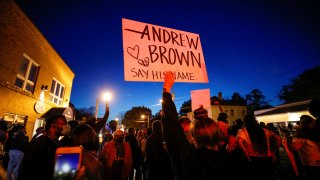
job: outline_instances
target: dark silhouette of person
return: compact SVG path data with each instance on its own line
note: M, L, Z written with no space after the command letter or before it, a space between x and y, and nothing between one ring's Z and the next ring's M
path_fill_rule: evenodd
M272 161L274 155L271 149L270 150L270 145L269 140L271 136L273 136L272 132L260 126L253 114L249 114L245 116L244 121L245 127L238 131L237 138L237 142L239 146L243 151L247 159L248 164L247 164L247 172L243 172L250 178L271 179L275 177L274 168Z
M192 179L199 179L203 180L220 178L224 178L228 179L229 171L229 157L226 151L219 151L219 145L223 140L223 134L215 121L207 117L205 113L196 114L199 119L194 120L190 130L196 144L194 148L187 140L183 130L178 121L178 114L170 92L174 82L174 76L172 72L166 72L164 81L162 109L164 113L163 123L164 135L166 142L168 151L172 159L174 170L175 179L181 179L185 180Z
M139 148L138 143L138 142L135 137L135 132L136 132L135 128L132 128L132 127L128 129L128 134L125 138L125 141L129 143L131 150L133 166L132 172L131 170L129 178L130 180L137 179L135 180L140 180L142 177L141 167L143 160L142 150ZM134 174L135 174L135 178L134 179ZM135 169L135 173L134 172Z
M109 112L109 106L108 101L106 101L105 108L105 113L102 119L91 118L90 120L85 123L89 125L97 132L95 133L99 134L100 130L104 127L108 119L110 113Z
M55 152L59 145L58 143L58 139L62 134L63 129L66 124L67 126L67 121L64 115L53 115L46 120L45 131L46 129L46 135L41 136L36 139L30 146L25 154L21 164L20 171L18 175L18 179L24 179L28 180L33 179L44 179L48 180L53 179L54 166L55 156Z
M27 135L26 137L26 132L23 126L21 126L21 127L15 130L14 131L12 136L9 140L11 141L11 144L9 152L9 161L7 171L7 178L8 180L17 179L18 171L24 155L24 153L28 145L29 141L29 139Z
M97 155L97 151L99 144L99 140L97 135L95 131L91 126L84 124L75 127L71 134L72 140L74 146L82 146L83 148L83 152L81 165L85 167L85 173L84 177L91 180L98 180L102 178L102 167L101 163L100 163Z
M320 99L318 98L314 99L309 103L309 105L308 109L311 115L315 118L316 122L317 136L319 137L317 137L320 141Z
M30 142L30 143L34 142L35 139L45 134L45 131L44 127L39 127L36 129L36 133L32 138Z
M157 120L155 121L154 121L152 125L153 133L147 138L146 147L146 166L148 171L148 175L147 179L150 180L161 180L163 179L170 180L174 178L173 173L173 171L170 159L164 143L162 128L162 124L161 121Z

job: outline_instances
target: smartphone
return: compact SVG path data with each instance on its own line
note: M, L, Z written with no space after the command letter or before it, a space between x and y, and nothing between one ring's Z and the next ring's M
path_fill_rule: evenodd
M55 158L55 163L53 179L58 180L63 180L70 179L74 178L81 165L83 148L81 147L60 147L56 149Z

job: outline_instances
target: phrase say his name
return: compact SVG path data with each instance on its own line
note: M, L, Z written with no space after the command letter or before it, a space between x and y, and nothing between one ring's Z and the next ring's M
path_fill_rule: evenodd
M166 71L154 70L148 70L136 68L132 68L131 70L131 74L133 78L139 78L139 79L143 78L148 80L151 79L156 81L158 80L162 80L166 77L165 76ZM196 80L195 77L194 73L190 72L187 72L173 71L175 79L178 80L183 80L194 81Z

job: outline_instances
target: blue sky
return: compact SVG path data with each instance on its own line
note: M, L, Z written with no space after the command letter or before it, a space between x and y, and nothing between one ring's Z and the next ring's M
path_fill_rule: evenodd
M21 7L73 71L75 75L71 96L71 102L78 108L94 106L97 98L105 88L113 92L114 97L110 105L111 114L109 119L114 119L119 113L123 113L135 106L148 106L154 114L161 108L158 104L161 97L162 83L125 82L124 77L121 19L124 18L199 34L205 59L209 80L209 84L195 83L176 83L173 89L176 97L176 104L179 109L183 101L190 100L190 91L194 90L210 88L211 96L217 95L221 91L224 97L230 97L234 92L238 92L243 96L257 87L273 105L281 104L277 97L281 87L305 70L320 64L320 34L320 8L311 2L285 1L223 1L151 0L147 1L101 0L84 0L80 1L70 0L57 0L53 1L43 0L15 0ZM104 106L100 102L99 109L99 116L103 116Z

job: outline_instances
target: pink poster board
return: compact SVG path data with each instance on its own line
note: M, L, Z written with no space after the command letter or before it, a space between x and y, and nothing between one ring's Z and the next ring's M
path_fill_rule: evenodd
M164 79L164 73L167 71L171 71L175 73L175 82L187 82L208 83L208 78L203 54L199 35L197 34L187 32L154 25L131 20L125 19L123 17L122 22L123 43L124 61L124 75L125 81L139 81L162 82Z
M211 104L210 99L210 89L200 89L202 90L197 90L191 91L191 102L192 112L196 109L197 109L202 105L204 109L206 109L208 112L208 117L212 118Z

